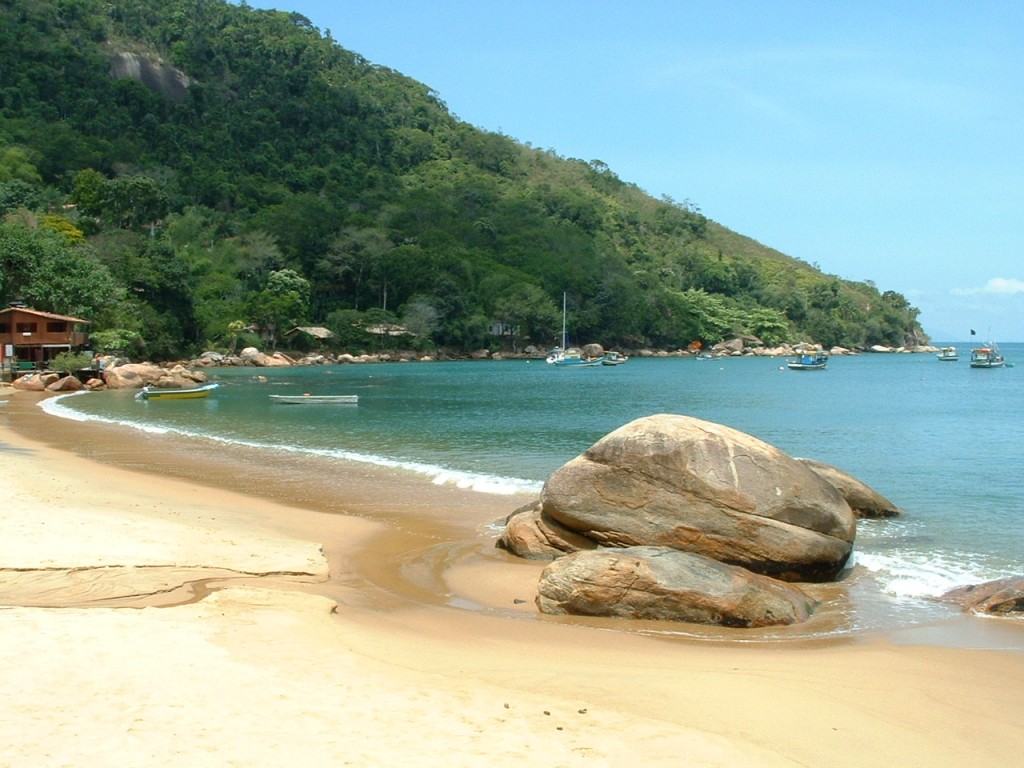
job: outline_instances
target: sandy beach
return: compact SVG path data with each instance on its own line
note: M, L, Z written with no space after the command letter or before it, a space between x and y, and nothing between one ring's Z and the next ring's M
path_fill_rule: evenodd
M528 761L550 766L1016 766L1024 733L1024 628L1002 622L1000 647L947 647L881 637L777 643L682 639L620 630L612 623L539 617L532 601L541 564L522 562L493 549L493 524L526 499L488 496L358 468L343 471L344 494L324 495L277 472L179 449L160 437L56 419L35 406L41 396L0 387L0 527L0 678L6 703L0 723L0 768L200 766L519 766Z

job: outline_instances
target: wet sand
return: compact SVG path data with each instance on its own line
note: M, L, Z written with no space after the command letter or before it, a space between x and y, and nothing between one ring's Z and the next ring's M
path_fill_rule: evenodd
M537 616L532 597L542 564L520 561L494 548L496 522L528 499L486 496L376 469L319 464L237 450L47 416L36 405L41 396L0 388L0 486L4 491L0 545L0 676L9 704L0 728L3 766L271 766L514 765L541 759L546 765L841 766L1015 766L1024 727L1024 632L1004 622L964 619L966 631L986 624L986 649L912 644L925 636L738 642L710 631L700 639L659 636L657 626L625 628L614 622Z

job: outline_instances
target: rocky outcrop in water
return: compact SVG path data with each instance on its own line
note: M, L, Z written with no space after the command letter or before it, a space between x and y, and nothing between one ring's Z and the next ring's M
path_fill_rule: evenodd
M549 476L537 501L517 509L508 519L497 545L524 558L553 560L541 576L536 603L542 612L685 621L736 627L757 627L806 621L816 602L789 582L818 582L836 579L852 553L857 517L836 483L861 507L877 510L896 509L886 499L869 495L853 479L833 468L795 459L769 444L725 426L683 416L664 414L636 420L609 434Z
M984 615L1024 617L1024 576L1016 576L958 588L948 592L941 596L940 600L955 604L970 612Z
M756 438L724 426L684 416L658 415L636 420L605 437L554 473L544 485L538 507L528 509L511 519L499 545L535 558L546 554L551 557L589 547L662 546L698 554L787 581L828 581L838 574L851 554L856 528L854 513L838 491L804 464Z

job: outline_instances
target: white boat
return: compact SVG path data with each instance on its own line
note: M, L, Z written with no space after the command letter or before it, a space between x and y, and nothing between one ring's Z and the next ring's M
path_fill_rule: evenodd
M358 395L314 395L306 393L301 395L269 395L272 402L287 404L321 404L325 403L338 404L358 404Z
M948 346L946 347L942 347L936 357L941 361L958 361L958 352L956 346Z
M998 351L994 343L990 343L986 346L972 349L971 353L970 364L970 368L1000 368L1005 366L1005 359Z
M828 356L821 353L813 353L811 354L802 354L798 359L787 361L787 367L791 370L823 370L827 368Z
M628 356L613 351L606 353L602 361L602 365L609 366L614 366L624 364L629 360Z
M568 367L594 367L602 365L605 360L605 356L593 357L586 356L579 348L567 348L566 343L567 336L566 329L566 294L563 292L563 322L561 342L561 346L555 348L550 351L546 359L547 364Z

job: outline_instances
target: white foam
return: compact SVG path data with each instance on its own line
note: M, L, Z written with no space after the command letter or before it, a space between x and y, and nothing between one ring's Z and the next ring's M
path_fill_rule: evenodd
M204 439L224 444L278 452L306 454L409 472L426 477L435 485L450 485L490 495L509 495L538 493L542 484L536 481L519 478L457 470L427 463L343 450L313 449L286 444L276 444L227 438L198 431L174 427L159 427L130 420L111 419L82 413L60 403L62 399L88 393L78 392L47 399L39 404L48 414L78 421L97 421L131 428L153 434L175 434L191 438Z
M939 596L955 588L984 582L1007 575L994 572L978 562L972 557L943 555L932 552L926 553L906 551L901 552L867 553L857 551L855 555L855 563L872 573L879 582L883 591L897 597L918 598Z

